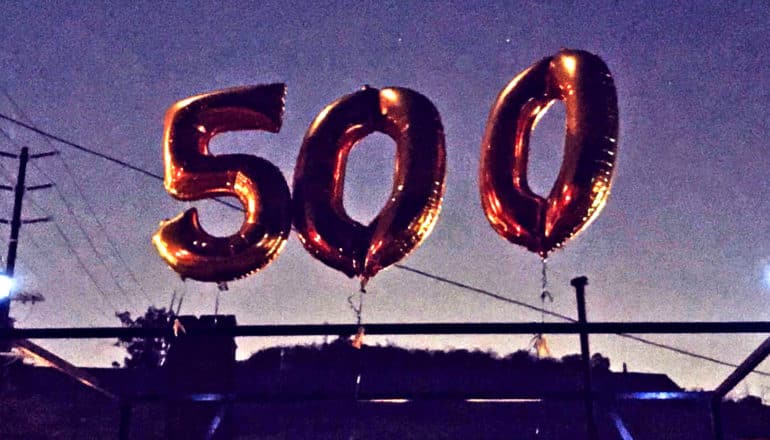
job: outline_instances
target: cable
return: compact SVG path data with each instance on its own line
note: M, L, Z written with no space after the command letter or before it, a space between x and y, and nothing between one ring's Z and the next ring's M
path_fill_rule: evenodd
M575 322L575 319L520 301L514 300L498 294L433 274L401 264L394 264L395 267L438 281L513 304L551 316ZM121 160L90 149L47 132L36 127L32 126L0 113L0 118L27 129L40 135L52 139L79 150L96 156L162 181L163 177ZM620 336L688 356L716 363L722 365L737 368L737 365L675 347L632 335L618 334ZM764 376L770 377L770 373L754 369L752 373ZM241 208L217 199L219 202L237 209Z
M151 301L145 289L139 280L136 274L130 267L120 252L116 243L104 225L99 219L96 213L88 202L82 189L78 183L72 170L63 157L59 156L60 161L67 173L70 177L81 198L85 202L85 206L90 217L95 221L102 233L106 238L113 252L128 274L131 279L139 288L141 293L149 303Z
M130 268L120 253L116 244L88 202L70 167L61 155L57 155L62 165L72 181L90 216L96 223L98 227L107 240L113 252L112 256L116 258L121 263L131 279L139 288L140 292L150 304L152 302L134 273ZM78 220L73 208L66 198L60 187L55 185L54 189L77 224L80 230L86 237L94 253L101 254L97 249L84 227ZM3 88L3 93L14 108L17 114L29 121L30 119L11 96L7 90ZM33 167L44 175L48 180L53 181L53 180L46 171L36 165L34 161L29 162ZM111 274L118 288L126 294L125 290L120 286L115 276ZM108 272L110 271L105 262L101 258L100 261ZM49 146L54 149L50 139L45 138ZM13 142L8 134L3 131L7 138Z
M52 260L49 252L44 252L40 244L33 234L28 234L27 237L33 248L37 250L38 257L42 254L43 258L48 259L48 267L54 267L58 264ZM16 263L27 268L26 272L35 275L44 272L39 270L39 267L32 263L36 259L30 259L30 261L20 261ZM11 184L15 179L11 172L6 168L4 163L0 160L0 173L6 177ZM73 308L68 302L64 302L65 306L80 317L82 322L86 322L86 317L84 316L82 308ZM29 199L33 206L36 206L33 200ZM1 128L0 133L7 135ZM28 271L29 267L33 267L31 271ZM25 317L25 318L29 316L29 312Z
M38 257L41 253L44 258L49 260L48 267L55 267L58 263L50 259L51 257L48 252L44 252L40 244L33 234L28 234L27 237L33 248L35 248L38 252ZM11 184L15 181L15 177L12 172L7 169L4 163L0 160L0 173L8 179L9 184ZM67 302L65 302L66 307L79 316L84 323L86 320L82 308L74 308ZM4 130L0 129L0 132L11 142L18 145ZM20 261L16 263L25 267L34 265L29 262ZM28 199L30 203L39 210L41 210L32 199ZM37 269L33 268L33 271L27 273L43 273ZM105 312L105 310L102 305L102 311Z
M482 289L457 281L436 275L417 269L401 264L395 263L394 267L428 278L466 290L481 294L495 299L509 303L554 317L570 321L577 322L573 318L546 309L513 299Z
M53 222L54 225L71 252L75 257L80 266L86 274L102 297L104 303L110 305L116 312L118 308L114 306L114 303L108 299L106 294L97 283L93 275L87 268L87 267L75 249L72 243L58 224L57 222ZM30 198L29 203L40 211L47 213L47 211L41 208L34 200ZM0 165L0 169L2 169L5 174L10 174L5 168L4 166ZM40 247L35 243L36 246Z
M99 252L98 252L92 239L78 219L71 205L58 188L55 186L59 195L68 211L78 226L92 250L98 256ZM102 258L97 258L97 259L107 271L119 291L127 298L132 297L128 293L117 281L114 275L104 262ZM44 209L31 198L27 199L30 204L39 210L47 214L48 214L48 211ZM60 234L65 238L67 242L71 242L65 237L63 229L55 222L54 222ZM79 260L80 258L74 247L70 246L72 252ZM95 282L91 273L86 270L88 276ZM81 266L85 269L85 265L81 262ZM31 162L35 168L40 169ZM112 302L109 303L114 306Z
M27 129L42 136L61 143L81 151L98 157L153 178L157 180L165 180L162 176L103 153L96 151L47 132L38 128L1 113L0 118L19 126ZM240 206L233 204L221 199L215 198L214 200L219 203L241 211L245 210Z
M4 114L0 113L0 119L3 119L43 136L82 151L96 156L106 160L117 164L145 175L159 180L163 180L163 177L159 175L143 169L121 160L82 146L47 132L8 116Z
M69 201L58 186L54 185L54 189L59 198L74 221L81 233L85 238L91 250L97 257L104 256L97 248L93 240L75 212L74 207ZM109 274L115 285L122 294L128 298L132 297L119 282L113 270L110 269L103 258L96 258L99 262ZM125 262L116 250L117 258L123 263L130 276L139 287L142 295L149 301L151 301L133 274L127 266ZM37 170L41 172L51 180L47 173L31 161L32 166ZM115 245L102 228L103 232L109 242L115 250ZM92 210L91 214L93 219L101 226L101 224ZM87 201L84 205L88 206Z
M119 309L112 301L108 299L106 292L100 287L92 273L88 269L82 259L76 251L72 243L63 231L57 222L52 222L62 238L75 257L79 265L87 275L90 280L101 296L105 304L111 307L116 313Z
M92 238L77 216L72 205L57 186L53 186L66 209L77 226L100 265L106 270L117 289L121 292L122 295L128 299L133 298L118 281L113 270L108 267L103 258L99 257L104 255L99 252ZM30 197L30 202L39 209L43 209L39 205L35 204L33 200Z
M478 293L503 301L572 322L578 322L574 318L547 310L543 308L519 301L482 289L471 286L460 282L436 275L401 264L393 264L397 268L420 275L427 278L477 293ZM695 358L734 368L738 368L738 365L676 347L633 335L622 333L616 335L646 344ZM770 373L759 370L754 370L753 373L763 376L770 377Z

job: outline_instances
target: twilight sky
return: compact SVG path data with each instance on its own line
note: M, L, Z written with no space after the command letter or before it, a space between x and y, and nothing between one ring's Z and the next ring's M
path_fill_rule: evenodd
M575 316L575 299L568 280L577 275L588 275L588 319L600 321L770 320L770 286L762 280L770 262L770 157L766 140L770 130L766 109L770 94L770 3L749 1L697 6L654 2L393 2L163 2L134 2L130 5L5 2L0 19L0 112L24 120L70 140L160 174L163 113L173 102L195 94L239 85L284 82L289 88L282 132L224 134L211 143L214 153L242 152L262 156L277 165L290 183L301 140L312 119L328 103L365 85L410 87L429 97L441 113L447 140L448 172L444 209L431 237L402 263L520 300L539 304L540 263L537 256L498 237L488 224L480 206L477 183L481 138L491 104L508 81L530 64L565 47L588 50L603 58L614 75L620 107L619 163L610 203L590 228L549 259L554 312ZM229 234L240 225L240 214L212 202L180 203L166 194L160 182L1 122L0 149L15 152L24 144L36 152L60 149L62 156L36 160L27 177L30 185L55 181L58 190L39 191L26 198L25 217L54 215L57 223L23 227L17 272L24 289L41 291L47 300L36 306L13 304L17 327L118 325L113 310L143 311L151 303L167 306L173 291L186 294L181 313L200 314L213 312L216 285L181 281L158 257L149 240L159 221L194 205L200 208L202 223L213 233ZM293 234L283 254L265 270L244 281L233 282L221 297L220 312L236 314L241 324L341 323L355 320L345 298L357 289L356 282L312 259ZM393 268L373 278L365 304L364 322L499 321L540 321L540 314ZM612 358L612 368L664 372L686 387L712 388L732 370L613 336L593 336L591 348ZM365 139L350 156L345 205L354 218L366 221L377 213L390 192L394 147L384 134ZM529 176L534 190L546 194L561 163L564 111L558 104L540 121L533 138ZM763 335L681 336L658 335L651 338L737 364L762 341ZM390 341L410 346L481 348L503 354L526 347L530 336L369 337L371 343ZM123 355L108 340L40 342L75 363L106 365ZM548 338L556 356L580 351L577 336ZM240 357L268 344L294 343L293 339L239 339ZM754 375L738 388L770 393L770 378ZM12 159L1 159L0 181L9 182L17 165ZM0 198L0 216L11 217L12 193ZM770 360L759 368L770 372Z

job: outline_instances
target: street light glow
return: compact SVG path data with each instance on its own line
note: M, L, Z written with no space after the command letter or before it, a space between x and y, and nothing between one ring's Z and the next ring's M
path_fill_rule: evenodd
M13 279L3 274L0 277L0 300L3 300L9 297L13 287L14 283Z

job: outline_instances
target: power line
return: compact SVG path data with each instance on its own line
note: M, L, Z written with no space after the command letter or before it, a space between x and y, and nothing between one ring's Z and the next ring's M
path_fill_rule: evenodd
M107 297L105 292L104 292L96 281L94 277L80 257L72 243L57 222L53 222L54 225L71 252L76 258L80 266L97 289L101 295L104 302L112 306L116 311L118 310L114 305ZM41 207L30 198L29 201L33 206L45 213L50 215L46 210ZM15 143L4 130L0 130L10 140ZM7 172L3 166L3 171ZM119 284L117 288L120 288ZM90 239L87 235L85 236Z
M121 166L143 174L152 178L163 181L163 176L141 168L124 161L73 142L67 140L31 125L25 123L7 115L0 113L0 118L19 126L27 129L42 136L61 143L81 151L98 157ZM242 207L228 202L224 200L216 198L215 201L219 203L241 211L243 211Z
M78 253L72 242L60 226L57 221L53 221L52 223L63 240L80 266L102 297L104 303L110 305L116 312L118 309L112 301L107 298L107 294L99 285L96 281L95 277L87 267L87 266ZM29 201L35 208L50 216L50 213L30 198Z
M531 304L506 297L502 295L457 281L436 275L401 264L395 263L394 267L428 278L466 290L484 295L494 299L506 302L554 317L574 322L578 322L567 315L560 314Z
M67 173L70 177L81 198L84 202L86 209L91 217L96 223L98 227L107 240L113 252L126 271L133 282L139 287L142 294L149 302L150 300L145 291L136 274L130 267L120 252L117 245L102 222L101 222L85 196L84 192L78 183L72 170L63 157L59 156L60 161Z
M103 260L98 257L99 252L97 250L94 242L81 223L75 213L73 208L69 202L58 187L54 186L57 192L57 193L88 243L92 251L97 255L97 259L105 269L119 291L128 299L130 296L128 292L118 283L114 275ZM31 198L28 198L28 201L39 210L44 212L50 216L47 210L44 209ZM80 257L74 247L70 246L72 252L79 260ZM60 234L65 238L64 231L54 222ZM91 273L86 270L88 276L94 281ZM37 169L40 170L34 163L30 163ZM81 262L81 266L85 269L85 265ZM71 243L69 239L66 239L67 243ZM109 302L112 306L113 302Z
M105 304L113 308L116 313L119 309L108 297L105 291L100 287L92 273L88 270L87 266L77 252L74 246L57 222L52 222L58 232L65 243L72 252L73 255L81 268L85 273L100 294Z
M441 282L460 288L523 307L565 320L576 322L573 318L520 301L514 300L501 295L460 282L436 275L401 264L394 264L395 267ZM81 151L88 153L159 180L164 180L161 176L121 160L88 148L47 132L43 130L17 120L4 114L0 113L0 118L29 130L42 136L52 139ZM624 334L619 334L619 336L631 339L649 345L664 349L695 358L730 367L737 368L738 365L723 361L686 350L632 335ZM770 373L754 369L753 373L764 376L770 377ZM220 200L216 200L236 209L241 208Z
M72 181L90 216L96 223L99 229L106 238L112 250L113 254L122 265L131 279L139 288L140 292L149 303L151 301L135 273L131 269L121 254L116 244L92 208L73 173L70 167L61 155L57 155L63 167ZM67 200L61 189L57 185L53 188L57 193L69 212L74 218L83 234L86 235L91 246L95 253L99 253L84 228L77 219L74 209ZM7 90L3 88L3 93L14 108L17 114L28 121L32 119L24 112L16 101L12 98ZM32 166L34 167L50 180L52 180L47 172L32 162ZM53 144L48 137L44 138L50 147L54 149ZM9 140L15 143L4 131ZM106 263L103 263L107 269ZM116 284L119 282L115 280Z
M41 253L44 259L50 259L51 257L49 253L43 251L40 244L33 233L29 232L27 237L32 245L37 251L39 257ZM30 259L30 261L22 261L22 265L26 268L25 272L35 275L39 275L39 273L45 273L37 265L32 263L37 261L34 259ZM4 163L0 161L0 174L4 175L8 180L10 182L14 181L14 178L10 171L7 170ZM74 308L67 302L65 302L65 306L73 312L77 313L85 323L85 318L82 308ZM48 264L48 267L55 267L56 263L51 260ZM38 205L30 198L30 202L35 208ZM7 138L7 133L0 129L0 133L4 134Z
M113 308L116 313L119 309L112 300L108 298L106 291L97 283L95 274L89 269L75 247L72 241L66 234L61 226L55 218L52 223L59 234L75 258L79 266L86 274L103 299L103 302ZM117 282L112 274L109 275L111 279L121 292L124 297L129 298L130 296ZM47 214L46 210L32 200L30 200L33 206ZM86 234L86 240L90 242L90 237ZM93 243L90 243L91 246L93 250Z
M162 176L143 169L121 160L88 148L55 135L42 130L36 127L13 118L4 114L0 113L0 118L29 130L40 135L64 144L76 149L101 158L145 175L159 180L163 180Z
M126 299L134 298L119 282L114 270L109 267L104 258L100 258L105 255L100 252L91 236L84 225L79 219L76 213L73 205L67 198L58 186L54 186L57 195L63 204L66 210L74 221L78 229L86 241L90 249L93 253L99 263L107 272L113 283ZM33 163L34 168L43 173L43 175L48 176L46 172ZM142 290L140 285L140 292L148 299L146 293ZM33 202L34 206L41 207Z
M68 212L74 221L100 265L106 270L114 284L121 293L127 299L132 297L122 286L118 281L113 270L109 268L103 258L100 258L100 254L92 238L76 214L72 205L59 188L58 186L53 186L57 194ZM36 169L40 170L38 166L33 165ZM39 205L34 205L39 208Z
M568 316L553 312L521 301L515 300L493 292L475 287L470 285L433 274L401 264L394 264L395 267L428 278L466 290L485 295L495 299L523 307L565 320L576 323L577 320ZM634 335L622 333L616 335L629 339L684 355L737 369L738 365L669 345L661 343L645 338ZM752 372L763 376L770 377L770 373L758 370Z

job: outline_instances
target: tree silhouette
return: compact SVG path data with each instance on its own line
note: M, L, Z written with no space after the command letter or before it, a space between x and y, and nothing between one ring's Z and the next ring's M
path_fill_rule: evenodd
M160 367L163 363L167 354L170 344L166 338L146 338L127 337L119 338L115 345L126 349L129 355L123 359L123 368L153 368ZM144 315L133 319L128 311L116 313L116 317L120 320L123 327L134 328L169 328L172 324L177 315L172 309L160 308L150 306ZM121 365L117 362L112 362L115 368Z

